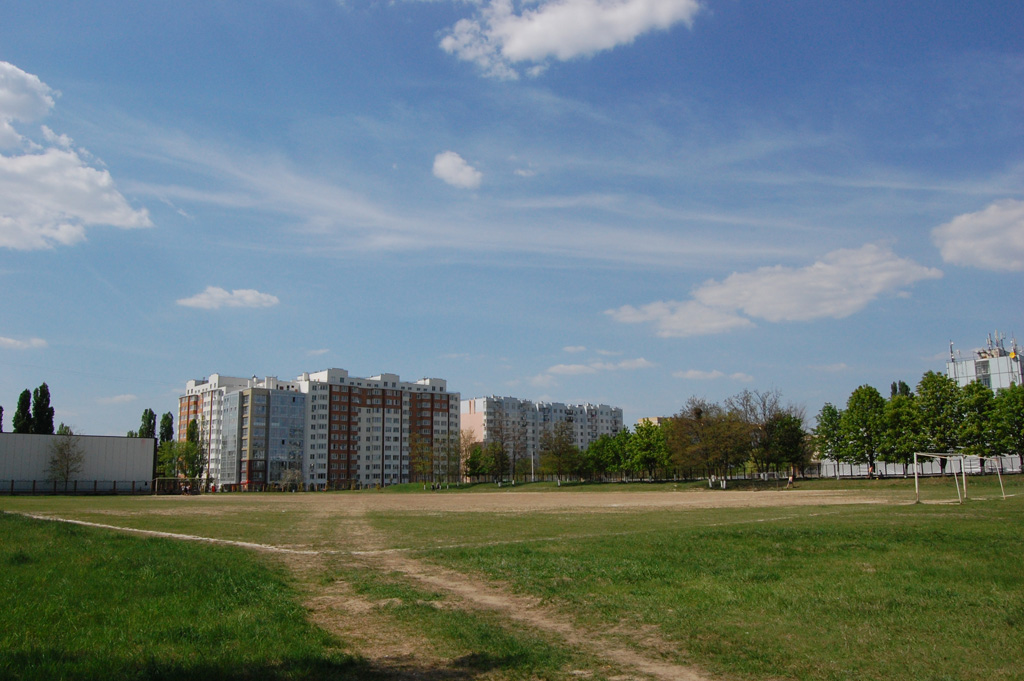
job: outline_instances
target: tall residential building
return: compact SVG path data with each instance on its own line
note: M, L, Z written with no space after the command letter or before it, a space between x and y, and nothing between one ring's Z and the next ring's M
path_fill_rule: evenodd
M1004 343L1006 339L996 332L994 341L992 335L988 336L986 347L975 351L972 357L965 359L953 350L953 344L950 342L950 356L946 364L948 377L954 379L962 387L974 381L980 382L994 391L1014 385L1024 385L1024 368L1015 339L1011 340L1011 350L1006 350Z
M411 447L414 440L436 452L458 440L460 394L448 392L446 380L428 377L415 382L403 382L396 374L383 374L368 378L351 377L343 369L330 369L300 376L297 380L300 390L308 394L305 468L307 484L318 487L354 487L381 486L411 481L414 476L411 466Z
M199 428L200 438L204 444L208 457L207 471L209 479L215 482L219 482L223 436L222 425L222 409L224 397L229 394L256 384L256 379L222 376L215 373L207 379L187 381L185 394L179 398L179 408L177 422L177 440L185 440L188 426L191 421L196 421Z
M303 374L293 381L228 378L214 374L209 381L189 381L186 394L179 399L179 440L184 438L189 418L197 418L209 452L209 480L225 489L257 489L294 480L298 470L308 488L344 488L394 484L411 481L412 444L438 452L457 443L459 428L459 393L448 393L446 381L435 378L403 383L396 374L383 374L368 378L351 377L344 369L332 369Z
M461 401L461 426L463 431L471 431L474 439L485 444L501 440L507 448L518 448L516 458L532 461L535 468L539 465L541 438L544 432L553 428L556 423L567 422L572 423L575 443L579 449L584 450L602 435L615 435L623 429L622 409L606 405L535 402L512 397L491 396Z

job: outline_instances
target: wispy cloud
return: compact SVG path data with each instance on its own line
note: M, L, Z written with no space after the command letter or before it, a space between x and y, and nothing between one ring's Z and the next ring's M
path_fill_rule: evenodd
M731 373L727 375L719 370L713 370L709 371L703 370L690 369L671 373L673 377L688 380L715 380L725 378L735 381L746 382L752 381L753 377L748 374L740 372Z
M314 357L322 356L327 354L331 351L326 348L321 349L316 349L308 350L306 353L307 356Z
M465 161L458 153L451 151L444 151L435 157L433 165L433 175L450 185L460 188L474 189L479 187L483 177L482 173Z
M14 121L31 122L47 114L54 105L55 92L38 78L7 62L0 62L0 149L17 149L23 152L0 156L0 246L20 250L35 250L70 245L84 240L87 227L103 225L125 228L152 227L147 210L132 208L116 187L108 171L91 167L83 157L88 152L72 149L72 140L42 125L41 138L47 148L20 134L13 125Z
M40 338L16 339L5 337L0 337L0 348L5 349L20 350L37 349L46 348L48 345L46 340Z
M516 66L526 62L528 75L540 75L551 59L563 61L589 55L630 43L646 33L657 30L666 30L680 23L691 25L701 7L697 0L541 0L537 2L506 0L491 0L481 5L475 17L458 21L441 40L441 48L463 60L477 64L486 76L504 79L516 79L521 75Z
M119 404L127 404L135 401L139 398L133 394L123 394L119 395L101 398L97 400L100 404L108 405Z
M548 387L556 384L556 377L563 376L570 376L591 375L606 372L614 372L640 370L655 367L655 364L643 358L636 358L623 360L619 362L606 362L596 361L587 363L567 364L557 364L550 367L543 372L531 378L530 383L535 386Z
M752 272L732 274L723 281L709 281L697 288L689 301L661 301L637 307L628 305L606 311L615 320L624 323L651 323L659 336L682 337L725 332L753 326L752 318L775 322L847 317L859 311L884 293L900 294L904 288L920 280L939 278L943 273L898 256L886 247L870 244L857 249L843 249L831 252L810 266L798 268L780 266L760 268Z
M563 346L563 351L567 353L577 353L584 352L587 350L586 346Z
M944 260L948 263L996 271L1024 271L1024 201L1006 199L993 203L980 212L963 214L933 230L932 237Z
M195 308L212 310L224 307L241 308L262 308L276 306L279 302L278 297L251 289L238 289L230 291L217 287L209 286L203 292L190 297L177 300L178 305Z
M841 362L837 363L824 365L814 365L807 367L810 369L821 372L828 373L837 373L845 371L849 369L849 367L846 363ZM940 359L944 357L944 355L940 355Z

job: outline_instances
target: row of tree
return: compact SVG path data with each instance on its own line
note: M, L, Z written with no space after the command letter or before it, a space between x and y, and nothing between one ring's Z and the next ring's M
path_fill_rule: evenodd
M817 450L821 457L849 463L867 464L872 471L878 461L907 465L913 463L914 453L959 454L990 458L997 455L1024 455L1024 386L1016 385L995 392L977 381L961 387L952 379L942 374L931 371L925 373L913 392L903 380L890 385L890 396L887 400L871 385L863 385L851 392L844 410L826 402L818 416L814 433ZM946 459L940 459L941 470L945 471Z
M609 477L628 478L693 478L732 474L738 469L761 472L800 469L809 462L814 449L804 428L802 409L783 404L779 391L751 391L747 390L720 403L692 397L675 416L654 422L643 420L631 431L627 428L614 435L601 435L584 450L577 448L572 422L561 422L541 432L539 446L539 471L532 470L533 462L527 455L525 425L510 422L500 413L496 415L487 444L472 444L464 459L466 476L477 479L524 479L533 474L557 478L605 479Z
M33 391L26 389L19 396L16 410L12 419L13 433L36 434L44 434L51 435L55 433L54 420L55 410L50 404L50 393L47 385L44 381L40 386ZM2 432L3 414L3 409L0 405L0 432Z

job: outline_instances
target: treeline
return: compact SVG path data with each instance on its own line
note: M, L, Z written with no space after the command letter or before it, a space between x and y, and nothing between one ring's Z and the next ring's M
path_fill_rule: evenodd
M962 387L945 375L930 371L925 373L913 392L904 381L892 382L888 400L870 385L863 385L851 392L844 410L826 402L818 416L814 433L818 456L846 463L867 464L872 471L877 461L907 465L913 463L914 453L955 454L990 458L1001 455L1021 456L1024 451L1024 386L1016 385L995 392L977 381ZM946 459L940 459L941 470L945 473Z
M720 403L691 397L677 414L654 423L643 419L631 432L628 427L614 435L602 435L581 451L576 445L572 422L560 422L540 435L539 470L531 471L533 462L526 454L525 427L509 423L498 414L489 443L474 445L466 458L466 474L475 479L501 479L510 474L516 479L527 479L531 474L558 479L691 479L744 472L799 471L810 462L813 449L809 434L804 430L802 408L783 404L779 391L751 391L747 390Z

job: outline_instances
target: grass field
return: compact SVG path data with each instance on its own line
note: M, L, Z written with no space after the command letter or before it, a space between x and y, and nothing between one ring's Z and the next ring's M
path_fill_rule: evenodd
M0 516L0 678L230 678L625 679L1024 679L1024 517L1024 479L1005 477L1006 501L995 477L969 478L969 502L913 504L913 480L800 482L792 491L721 491L680 484L583 486L521 485L513 490L482 485L463 490L124 498L0 497L0 510L263 545L264 549L223 546ZM952 479L923 481L923 499L956 500Z

